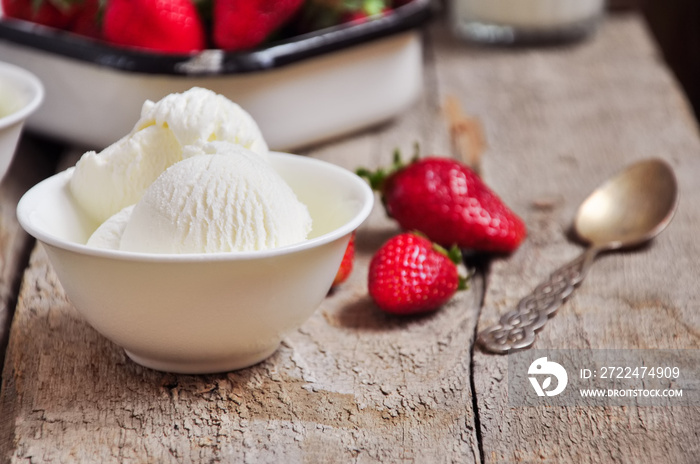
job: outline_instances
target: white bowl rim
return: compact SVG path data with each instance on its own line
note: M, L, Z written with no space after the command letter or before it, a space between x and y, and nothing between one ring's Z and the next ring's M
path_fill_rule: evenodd
M186 263L253 260L290 254L314 248L336 240L356 230L364 221L368 217L374 206L374 193L366 181L347 169L329 162L301 155L277 152L270 152L270 156L293 157L299 157L305 163L321 165L346 177L358 186L362 195L362 207L353 217L341 226L331 231L316 237L290 245L265 250L240 252L195 253L172 254L133 252L119 250L101 249L61 239L35 226L29 216L31 212L26 210L25 199L36 188L45 182L54 181L59 177L68 177L73 168L69 168L54 175L40 182L25 193L18 203L16 211L18 221L25 231L41 242L65 250L70 251L83 255L127 261L135 261L155 263L171 262Z
M19 109L4 117L0 117L0 129L9 127L28 118L40 105L43 101L45 93L44 86L38 77L29 71L21 67L6 62L0 61L0 70L9 74L20 78L30 84L34 91L33 98Z

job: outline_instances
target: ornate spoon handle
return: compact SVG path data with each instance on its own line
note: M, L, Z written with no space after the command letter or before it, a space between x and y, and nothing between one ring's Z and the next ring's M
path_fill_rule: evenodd
M534 291L520 301L516 309L508 312L501 317L499 323L480 332L477 341L484 349L493 353L506 354L511 351L527 348L533 344L536 334L554 314L575 289L583 280L599 249L591 247L574 260L560 268L549 276L547 280L535 288Z

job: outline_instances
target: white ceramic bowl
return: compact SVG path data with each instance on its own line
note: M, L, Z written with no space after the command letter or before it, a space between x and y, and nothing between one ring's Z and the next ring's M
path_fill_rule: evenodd
M299 327L314 311L327 295L352 232L364 221L372 209L374 195L365 182L354 174L333 164L302 156L272 152L270 161L309 209L314 224L309 240L298 244L260 252L171 255L146 254L96 249L83 245L91 231L67 188L72 169L59 173L36 185L23 196L17 207L17 215L22 227L42 243L68 297L89 324L106 337L125 349L129 357L139 364L158 370L181 373L208 373L232 370L252 365L270 356L277 348L285 333Z
M0 62L0 181L4 177L15 153L17 144L25 122L29 116L37 110L44 98L44 89L41 82L36 76L22 68L8 63Z

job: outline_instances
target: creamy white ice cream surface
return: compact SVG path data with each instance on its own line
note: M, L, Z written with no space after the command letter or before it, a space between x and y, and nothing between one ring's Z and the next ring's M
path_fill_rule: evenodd
M93 220L100 223L125 207L136 203L141 197L146 188L167 168L182 158L182 149L170 130L157 126L151 126L143 130L122 138L99 153L93 151L85 153L78 162L69 185L74 197Z
M135 205L130 205L120 211L101 224L93 233L87 241L87 245L92 247L117 250L120 249L121 238L125 228L130 219Z
M137 202L151 183L170 166L183 159L183 151L190 146L197 146L214 141L223 141L242 146L267 159L268 147L257 125L250 115L239 106L223 96L206 89L196 87L182 93L169 95L157 102L146 101L142 107L141 116L134 128L129 134L100 152L91 151L84 154L77 164L69 187L76 200L96 223L100 224L124 208Z
M254 119L238 105L224 96L207 89L195 87L181 94L171 94L156 103L147 100L143 105L140 120L135 124L134 132L153 125L169 128L178 140L181 146L194 145L204 142L225 141L240 145L263 156L267 155L268 147Z
M87 244L126 251L156 253L201 253L264 250L294 244L306 239L312 228L312 220L306 206L299 201L292 190L268 162L245 148L225 142L214 142L185 150L186 158L170 167L153 182L136 205L121 211L104 223L92 236Z

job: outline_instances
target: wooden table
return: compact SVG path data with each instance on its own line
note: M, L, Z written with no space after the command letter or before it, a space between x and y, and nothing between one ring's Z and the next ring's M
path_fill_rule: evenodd
M425 92L415 106L390 123L303 152L348 168L388 164L394 147L409 152L417 141L425 153L454 154L442 106L450 96L484 125L487 147L483 154L483 177L527 223L530 236L516 254L480 262L469 288L431 317L401 319L385 316L373 307L366 293L366 272L370 254L398 229L378 206L359 232L356 268L348 283L330 294L307 324L286 337L279 351L263 363L237 372L197 376L167 374L143 368L128 360L120 349L90 329L67 300L41 247L33 248L13 217L19 194L54 168L47 150L58 156L60 147L26 136L11 174L2 184L0 231L0 322L14 313L5 357L0 396L0 462L357 462L473 463L547 462L694 463L699 461L700 410L696 407L611 406L515 407L508 400L508 358L482 353L474 343L476 331L492 323L559 265L579 254L581 247L565 235L578 203L603 179L635 160L658 156L668 161L677 172L682 198L674 223L651 245L635 251L599 257L586 281L539 335L536 348L700 348L700 242L697 238L700 221L700 137L685 100L637 15L610 17L592 40L566 47L509 50L472 47L453 40L438 22L425 31Z

